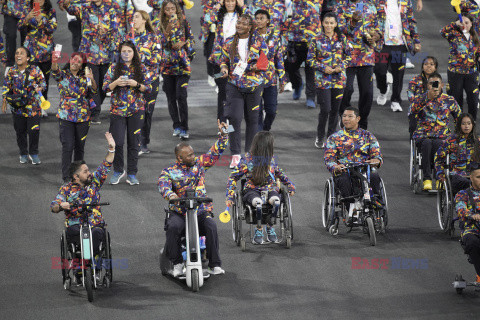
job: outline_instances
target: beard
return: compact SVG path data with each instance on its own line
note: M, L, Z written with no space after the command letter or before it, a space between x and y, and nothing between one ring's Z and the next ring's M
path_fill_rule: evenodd
M91 175L86 179L84 179L86 180L81 182L86 186L90 185L91 184L93 180L93 176Z

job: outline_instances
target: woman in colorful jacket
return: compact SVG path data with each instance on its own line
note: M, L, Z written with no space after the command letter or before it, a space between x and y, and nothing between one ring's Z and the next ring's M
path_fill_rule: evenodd
M46 83L42 72L37 66L28 64L31 57L30 51L24 47L19 47L15 53L15 57L16 65L10 68L4 80L2 112L6 113L7 107L7 103L6 96L10 94L15 95L24 95L27 97L25 106L18 108L11 107L11 111L13 115L14 128L16 132L17 143L20 153L20 163L24 164L30 159L33 164L37 165L41 163L38 153L41 108L40 107L41 102L39 92L45 89Z
M479 72L477 64L480 57L479 53L480 41L478 36L472 25L474 18L468 14L463 16L463 24L458 20L444 27L440 32L443 37L449 42L450 50L448 72L449 94L453 96L463 110L463 92L465 91L467 98L468 111L476 120L479 97L479 92L478 88L479 82Z
M162 58L160 64L160 71L164 80L163 85L163 90L167 97L169 113L173 122L173 136L177 136L183 139L189 139L188 114L188 105L187 101L188 91L188 84L191 72L191 63L194 41L190 26L183 13L177 1L173 0L165 0L162 5L161 14L161 20L159 33L162 49Z
M207 41L213 41L211 53L208 59L209 64L213 65L213 73L216 74L220 73L220 58L222 54L222 48L226 40L235 35L236 31L236 24L239 16L240 16L244 13L243 1L231 0L224 0L221 2L217 3L212 10L205 15L205 22L211 24L213 32L210 35ZM217 117L222 123L226 118L224 112L226 100L226 90L227 78L216 78L215 81L218 88L217 105Z
M231 173L227 183L227 198L226 203L227 207L231 207L233 203L237 181L246 176L247 180L244 186L243 201L249 205L256 209L256 216L257 226L252 242L255 244L263 244L264 238L262 224L262 205L268 202L273 208L273 213L266 227L268 242L277 242L277 236L273 227L278 211L280 204L280 191L277 185L277 178L287 187L290 195L294 195L295 191L295 185L285 174L281 168L279 168L274 155L274 137L272 133L266 131L262 131L255 134L250 151L242 157L239 164ZM262 199L262 192L267 192L267 196Z
M327 137L335 132L338 120L339 107L343 96L343 92L346 82L346 68L350 60L350 55L351 47L348 43L345 36L339 32L337 27L338 23L336 15L332 12L328 12L323 16L322 21L323 32L319 33L310 43L307 61L308 65L315 69L315 80L318 103L320 107L315 145L318 148L324 148L325 129L328 119L328 124Z
M283 56L285 52L280 34L280 29L270 26L270 15L267 10L259 9L255 14L255 23L257 28L257 32L263 37L268 48L268 67L264 84L258 120L258 130L270 131L271 128L277 114L277 103L278 93L282 93L285 87L286 82L285 69L283 62ZM265 119L263 119L263 110L265 110Z
M136 46L141 59L142 64L144 64L148 72L153 75L152 90L150 93L145 93L144 96L146 102L145 115L145 120L141 132L142 136L140 150L139 154L147 154L151 151L147 148L150 141L150 134L154 109L159 90L159 78L158 74L161 55L161 46L159 37L156 34L149 16L147 12L140 10L133 15L133 33L127 34L127 39L132 41Z
M270 26L278 30L283 38L284 33L286 29L286 22L287 18L286 13L286 7L284 1L266 0L254 0L247 8L245 12L251 15L255 15L258 10L264 10L268 12L270 16Z
M435 57L427 56L422 63L422 72L418 75L413 78L409 83L407 91L407 96L410 103L414 100L416 96L426 93L427 89L427 85L428 79L432 74L437 72L438 68L438 61ZM415 115L411 113L411 105L408 110L409 128L410 138L411 138L416 127L417 121Z
M62 145L62 178L65 183L69 177L69 168L73 157L73 161L84 160L84 148L90 124L91 109L95 107L92 97L96 93L97 85L94 80L91 72L87 73L85 69L86 63L86 58L80 53L73 53L68 64L62 69L60 69L56 60L57 57L53 57L52 72L53 78L57 81L60 98L60 103L57 115L59 122L60 141Z
M3 28L3 32L5 36L5 42L6 56L5 58L7 67L12 67L15 63L15 58L14 60L17 44L17 31L18 23L24 16L28 14L29 10L29 1L25 0L18 0L14 1L0 1L1 8L1 12L4 18ZM20 43L23 44L25 40L26 36L26 30L20 30Z
M146 67L141 63L141 59L134 44L128 40L120 44L118 51L120 58L118 63L112 63L107 72L105 78L103 85L103 90L107 92L111 91L110 126L109 132L111 132L116 142L115 158L113 164L114 168L114 172L110 180L110 184L118 184L121 178L127 174L126 182L132 185L138 185L139 182L136 176L141 129L143 125L144 119L145 104L144 93L149 93L152 89L152 75L148 73ZM127 136L127 172L124 171L124 161L123 148L125 137L125 132Z
M238 19L236 27L236 34L225 41L219 61L222 74L224 78L228 78L228 82L226 88L227 100L225 108L225 115L232 125L234 129L230 134L230 149L233 156L229 167L233 168L239 163L241 156L241 122L244 117L246 123L245 146L245 151L249 150L254 136L258 130L258 122L261 99L261 94L266 76L265 72L257 69L257 62L261 55L268 56L268 48L263 37L254 30L254 22L251 16L244 14Z
M445 180L446 170L450 168L450 178L453 196L454 196L461 190L467 189L470 185L470 180L468 177L471 162L478 162L480 159L480 142L475 129L476 125L472 116L467 113L462 113L457 120L454 133L447 138L443 144L438 150L435 156L435 166L437 179L441 181ZM449 166L447 169L447 157L449 157Z

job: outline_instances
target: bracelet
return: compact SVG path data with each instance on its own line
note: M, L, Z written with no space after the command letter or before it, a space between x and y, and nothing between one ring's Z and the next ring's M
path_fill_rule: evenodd
M141 86L140 82L139 84L138 82L137 85L135 88L139 90L140 90Z
M113 151L109 149L108 148L108 152L111 153L115 153L115 149L113 149Z

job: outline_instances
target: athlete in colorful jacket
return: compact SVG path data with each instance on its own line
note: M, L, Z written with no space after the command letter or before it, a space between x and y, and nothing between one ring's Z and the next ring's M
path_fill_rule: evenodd
M346 69L351 59L351 46L344 35L335 33L332 38L327 37L324 33L320 33L310 42L307 60L307 64L315 69L315 83L317 89L344 89L346 82ZM329 66L333 69L340 67L342 71L337 73L327 74L325 72L325 66Z
M455 198L455 207L457 215L462 221L463 223L462 239L465 240L466 235L472 234L480 237L480 230L476 227L480 225L480 221L477 221L472 217L480 212L480 190L472 186L470 189L473 195L472 200L474 201L470 201L468 194L468 189L464 190L458 192Z
M440 32L443 37L448 40L450 48L448 71L461 74L472 74L478 71L477 68L477 61L480 55L471 36L467 41L462 31L454 22L443 28Z
M293 9L291 17L287 20L286 27L286 36L288 41L293 42L310 42L311 39L316 36L320 27L320 17L323 0L312 0L308 1L304 0L292 0Z
M24 47L28 48L32 56L32 61L39 62L45 62L50 60L54 45L53 38L53 34L57 28L56 11L52 8L50 11L41 13L41 18L39 21L33 16L26 15L19 21L18 26L19 30L25 29L28 32L24 43Z
M110 113L117 116L128 117L141 110L145 110L145 106L146 102L143 93L131 86L126 86L122 87L118 87L112 92ZM115 80L114 75L117 63L112 63L107 71L103 85L103 90L107 92L111 91L109 85ZM147 71L146 67L142 63L141 67L144 80L141 84L146 87L146 93L151 92L152 86L153 75ZM129 68L123 63L124 68L121 73L121 76L125 76L130 79L134 79L134 66L132 63Z
M155 34L146 30L141 33L134 32L134 36L132 39L132 34L128 32L126 39L128 41L132 41L136 46L141 59L141 63L146 67L148 72L154 77L153 82L158 76L159 66L161 58L162 53L161 48L160 38Z
M450 173L462 176L463 177L467 177L468 173L467 169L473 160L474 147L472 143L468 142L466 137L463 135L459 136L456 134L452 134L445 140L443 144L438 150L435 156L435 168L438 179L445 178L445 171L447 168L447 155L449 158L449 163Z
M267 11L270 15L270 26L274 28L279 30L281 36L286 30L286 22L287 20L285 3L283 1L271 0L254 0L250 5L246 7L246 13L254 16L257 10L261 9Z
M158 179L158 189L162 196L168 201L173 194L179 197L185 197L187 190L191 189L195 190L195 196L200 197L206 197L205 178L206 171L215 165L226 148L228 143L228 134L222 134L206 154L194 158L190 166L182 162L179 162L178 157L175 164L163 170ZM202 203L198 209L197 213L210 212L213 210L213 203ZM184 215L186 214L186 209L179 206L173 206L173 210L178 213Z
M269 61L268 69L265 75L264 87L277 86L278 84L280 88L283 88L287 82L284 64L284 59L285 49L282 43L281 34L279 29L274 27L267 28L267 33L263 35L263 37L268 48L268 53L267 57Z

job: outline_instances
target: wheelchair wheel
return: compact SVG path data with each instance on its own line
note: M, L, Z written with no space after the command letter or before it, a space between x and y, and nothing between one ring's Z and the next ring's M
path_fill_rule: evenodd
M111 249L111 244L110 235L108 231L104 231L106 232L106 238L105 236L106 241L105 246L105 254L107 261L108 261L106 266L103 266L107 269L106 271L105 278L108 278L108 286L106 287L109 287L111 282L113 281L113 263ZM103 260L102 263L103 265Z
M410 140L410 162L409 179L409 183L413 190L414 183L415 169L415 160L416 162L415 153L415 147L414 140Z
M329 178L326 182L325 185L322 206L322 220L324 228L328 231L332 223L335 211L335 198L334 189L333 178Z
M232 230L233 238L237 246L240 246L240 240L242 232L242 223L239 212L240 212L241 208L240 206L238 194L237 193L234 200L234 204L232 207Z
M243 235L242 235L240 239L241 248L242 252L245 252L246 250L246 241Z
M384 182L383 183L383 179L380 179L381 195L382 199L384 203L383 222L385 227L387 227L388 223L388 200Z
M287 243L287 247L289 247L288 244L289 239L290 241L290 247L291 245L291 240L293 240L294 236L293 230L292 209L290 197L286 188L282 187L282 197L284 200L283 207L284 213L283 211L284 228L286 232L285 233Z
M85 272L85 289L86 287L88 301L91 302L93 301L93 281L92 268L91 266L87 266Z
M65 230L63 232L61 238L60 248L61 250L61 267L62 279L62 283L65 286L66 281L69 279L69 270L64 262L68 260L68 249Z
M451 222L450 214L452 205L451 190L447 179L442 185L442 189L437 192L437 211L439 224L441 229L447 233L448 233L450 228Z
M374 246L376 245L376 233L374 223L372 217L371 218L370 216L366 218L366 222L368 227L368 233L371 245Z

